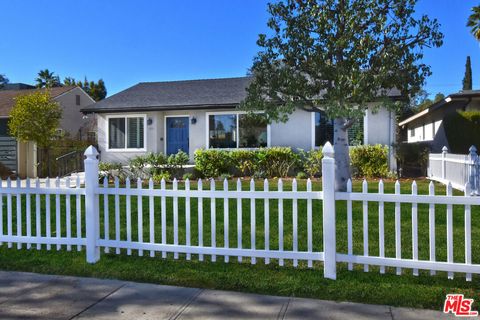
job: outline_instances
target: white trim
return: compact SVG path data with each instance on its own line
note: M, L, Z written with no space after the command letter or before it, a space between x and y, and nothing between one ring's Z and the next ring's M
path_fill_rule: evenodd
M315 144L315 130L316 132L315 123L315 116L316 112L311 112L311 150L315 150L317 146Z
M426 109L410 117L403 121L398 124L401 128L402 127L406 124L416 119L421 117L426 114L430 111L429 108Z
M177 117L182 118L188 118L188 122L187 120L188 126L188 133L189 137L188 146L190 150L190 115L164 115L164 136L163 134L164 140L164 154L167 155L167 128L166 119L169 118L173 118ZM189 149L187 153L190 155Z
M368 145L368 140L369 135L368 128L369 127L368 124L369 119L368 117L369 111L368 107L363 118L363 136L364 134L363 141L363 145Z
M147 146L147 126L146 122L147 114L131 114L123 115L106 115L106 146L105 150L108 152L147 152L146 144ZM144 124L144 148L127 148L128 142L128 118L143 118ZM112 118L125 118L125 148L115 148L111 149L109 146L109 134L110 136L109 127L109 120Z
M218 150L254 150L259 149L259 147L251 148L240 148L239 145L240 140L239 131L239 119L238 115L243 114L248 114L244 111L239 111L233 110L231 111L214 111L205 113L205 122L206 120L205 129L206 133L205 137L206 141L205 146L206 149L210 149L209 142L209 115L236 115L236 121L237 127L236 125L237 142L236 140L237 148L212 148ZM267 123L267 147L271 147L271 125ZM263 114L265 112L257 111L253 113Z

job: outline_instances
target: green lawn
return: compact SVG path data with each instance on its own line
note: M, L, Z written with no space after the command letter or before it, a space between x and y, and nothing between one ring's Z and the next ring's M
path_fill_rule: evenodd
M0 269L57 274L90 276L166 284L304 297L438 309L442 306L446 293L459 292L478 301L480 297L479 277L475 275L472 282L466 282L463 274L456 274L454 280L447 280L446 273L438 272L437 276L430 276L427 271L421 271L420 276L414 277L411 270L404 269L404 276L395 276L393 268L387 268L387 274L381 275L377 267L370 267L370 272L364 274L362 265L355 266L354 271L348 271L346 264L337 264L337 281L323 279L322 263L315 263L312 269L307 268L306 262L302 261L297 269L293 267L291 261L286 261L285 267L278 267L278 260L272 259L269 265L265 265L263 259L257 259L257 265L251 265L249 259L240 264L232 257L227 265L219 255L215 264L208 257L201 263L194 254L191 261L186 261L183 254L177 261L170 254L168 259L162 259L159 254L154 258L148 257L148 251L140 258L135 250L132 256L102 253L100 262L89 266L85 261L85 252L57 250L52 245L52 251L8 249L3 245L0 249ZM454 258L456 262L464 262L464 234L463 207L454 205ZM438 205L436 217L436 246L437 260L446 261L446 221L445 206ZM419 259L428 259L428 204L419 206ZM337 201L337 252L347 253L346 202ZM411 238L411 206L406 204L402 206L402 256L408 258L412 257ZM385 204L385 256L395 257L393 204ZM363 254L362 203L353 202L353 234L355 254ZM378 204L369 202L369 255L378 255ZM322 226L321 201L313 201L313 237L314 251L322 251ZM480 263L479 247L480 243L480 209L475 206L472 210L472 251L474 263ZM298 245L300 250L307 250L306 200L298 200ZM270 249L278 249L278 201L270 199ZM284 245L286 250L292 249L292 201L284 200ZM256 200L256 248L264 248L264 200ZM235 247L237 242L236 200L229 200L229 235L230 246ZM243 247L250 248L250 200L243 200ZM223 246L223 199L216 199L217 246ZM191 227L192 245L198 244L197 199L191 199ZM210 200L204 199L204 245L210 245ZM179 199L179 244L185 243L185 199ZM167 238L169 243L173 243L173 228L172 199L167 200ZM161 238L160 213L160 199L155 199L155 240L159 243ZM143 197L143 218L144 242L149 240L148 211L148 198ZM137 240L137 197L132 197L132 239ZM114 203L112 195L109 199L110 238L115 238L114 217ZM121 238L126 238L125 217L125 197L121 197ZM51 196L51 203L52 235L55 235L55 197ZM426 194L428 190L428 181L419 181L418 194ZM65 235L65 199L62 195L62 234ZM410 193L412 182L402 182L402 193ZM100 197L101 231L103 237L103 197ZM385 184L385 192L393 194L393 181ZM437 194L445 194L445 187L436 184ZM377 192L377 183L370 183L369 192ZM355 181L354 191L361 191L361 181ZM314 180L313 190L321 190L320 182ZM6 201L4 196L4 230L6 230ZM75 204L73 200L72 205L72 223L75 223ZM263 181L257 181L256 190L263 190ZM284 190L291 190L291 181L285 181ZM305 190L305 181L299 181L299 190ZM243 189L248 190L248 181L243 181ZM270 186L270 190L276 190L276 180ZM32 201L32 215L35 211L34 201ZM76 229L73 224L71 233L76 234ZM209 184L204 182L204 189L209 189ZM45 200L42 195L42 213ZM217 190L222 186L217 181ZM16 228L14 215L14 234ZM236 188L232 182L230 188ZM191 187L196 190L196 183Z

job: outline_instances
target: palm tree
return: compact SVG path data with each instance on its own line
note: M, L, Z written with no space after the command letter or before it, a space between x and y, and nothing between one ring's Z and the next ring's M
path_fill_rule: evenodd
M476 6L471 9L472 11L471 15L469 17L467 23L467 27L471 28L471 32L476 39L480 41L480 6Z
M59 77L56 75L54 75L54 72L51 72L47 69L39 71L38 76L35 80L37 83L36 87L40 88L47 87L45 88L57 87L61 85Z

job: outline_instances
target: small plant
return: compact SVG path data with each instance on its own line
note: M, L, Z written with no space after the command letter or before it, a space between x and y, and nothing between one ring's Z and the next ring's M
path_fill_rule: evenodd
M242 176L250 176L254 173L258 166L258 160L256 151L246 150L236 150L231 152L230 156L231 156L232 163L237 169Z
M177 177L181 176L181 174L185 165L188 164L189 159L188 154L181 150L180 150L175 154L173 154L168 157L167 162L167 169L171 174L172 176Z
M170 181L171 179L171 174L169 172L165 171L159 173L154 175L152 179L153 179L154 183L157 184L161 183L162 179L164 179L166 181Z
M316 150L307 151L300 150L300 167L302 167L304 171L308 176L312 177L316 176L321 175L323 154L321 149Z
M232 166L232 160L229 151L211 149L207 150L203 149L196 150L194 155L195 163L195 168L200 172L202 176L209 178L214 178L219 176L223 173L229 173Z
M232 175L228 173L224 173L220 175L220 177L223 181L225 179L230 180L232 177Z
M99 165L99 179L102 179L106 177L108 180L112 180L116 177L120 177L124 174L122 165L120 163L106 162L100 162Z
M301 171L297 173L296 178L299 179L307 179L308 177L306 173Z
M378 145L367 145L356 147L351 149L350 153L351 161L352 166L355 167L356 175L360 177L369 177L373 178L380 177L387 177L389 172L388 167L388 148L385 146L377 144Z
M193 173L184 173L182 177L183 180L188 180L186 179L192 180L194 177Z
M149 163L148 164L148 159L149 155L148 154L146 155L142 155L134 157L129 160L129 167L132 174L132 178L137 178L146 179L150 177L150 174L146 168Z

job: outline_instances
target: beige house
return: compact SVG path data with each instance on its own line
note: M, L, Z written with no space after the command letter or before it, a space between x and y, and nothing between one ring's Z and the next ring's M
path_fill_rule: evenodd
M194 151L200 148L247 149L264 147L283 146L308 150L323 146L326 141L333 141L333 123L321 112L311 112L299 109L290 114L287 123L277 122L269 124L258 119L254 121L248 119L243 111L238 110L238 106L246 95L246 89L252 79L247 77L140 83L83 109L86 114L95 113L97 119L98 141L102 161L127 163L130 158L150 152L161 152L168 155L182 150L188 154L193 162ZM376 112L368 111L362 120L357 123L349 132L350 145L361 144L382 144L390 147L395 140L395 131L396 125L394 113L383 107ZM392 91L391 98L399 98Z
M31 142L27 143L20 143L8 134L8 119L15 102L14 98L21 95L26 95L42 89L35 89L27 85L19 84L12 89L12 84L4 90L0 90L0 169L7 170L17 174L22 177L35 177L37 165L37 152L35 144ZM60 121L59 133L69 134L72 137L85 137L95 132L95 124L92 119L84 116L79 110L95 102L84 90L79 87L73 86L66 86L64 87L57 87L49 89L52 98L57 101L63 110L61 122Z
M433 104L428 108L404 120L399 123L400 128L406 132L406 142L411 143L423 142L429 144L432 152L439 153L444 146L450 149L443 123L444 118L448 115L459 111L480 110L480 90L465 90L451 95ZM465 154L469 151L465 149ZM462 131L462 128L457 129Z

